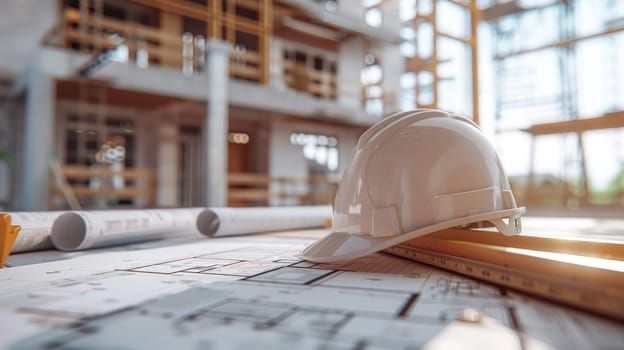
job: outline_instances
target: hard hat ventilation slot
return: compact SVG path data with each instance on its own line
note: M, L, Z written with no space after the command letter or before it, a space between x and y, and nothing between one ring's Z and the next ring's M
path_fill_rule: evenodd
M432 202L434 217L436 223L442 222L461 217L471 216L494 211L498 209L496 197L501 192L493 187L488 188L439 196L432 197Z

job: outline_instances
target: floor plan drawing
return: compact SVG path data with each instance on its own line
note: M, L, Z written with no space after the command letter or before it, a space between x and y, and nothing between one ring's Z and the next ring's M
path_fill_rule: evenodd
M27 255L12 260L14 267L0 270L0 327L8 333L0 338L0 348L15 349L50 348L116 348L123 349L158 348L237 349L250 348L293 349L416 349L424 347L448 332L465 310L472 309L510 331L513 345L520 349L594 348L613 349L624 343L624 325L619 323L562 307L484 283L393 256L381 253L342 263L316 264L303 261L296 255L311 239L281 237L270 235L208 240L187 236L169 241L151 242L79 253L58 253L46 257L47 262L40 262L37 253L29 253L34 263L29 264Z

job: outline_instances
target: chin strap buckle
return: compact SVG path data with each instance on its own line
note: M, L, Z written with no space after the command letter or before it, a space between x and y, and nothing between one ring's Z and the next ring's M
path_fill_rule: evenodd
M521 217L520 214L516 214L507 218L509 222L504 222L503 218L499 218L488 220L493 223L500 232L508 236L515 235L521 233L522 231Z

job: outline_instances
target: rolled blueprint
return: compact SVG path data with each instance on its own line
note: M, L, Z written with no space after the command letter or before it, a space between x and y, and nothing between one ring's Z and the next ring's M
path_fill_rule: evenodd
M21 229L12 248L11 253L15 253L38 250L49 249L53 247L50 238L51 228L55 219L65 212L59 211L51 211L49 212L13 212L9 213L12 225L20 225Z
M160 238L182 232L196 232L196 218L202 208L191 208L187 209L135 210L72 211L61 215L54 221L51 230L51 242L58 250L71 251L120 244L126 244Z
M59 250L72 251L119 244L126 244L169 236L185 232L199 232L208 237L215 237L258 233L302 228L323 227L331 216L332 211L330 206L305 206L302 207L210 208L168 209L156 210L122 210L78 211L66 212L56 218L51 226L50 242Z
M320 227L324 227L329 219L332 217L332 210L331 206L301 206L299 207L263 207L241 208L209 208L202 210L197 218L197 228L201 234L211 237L215 237L259 233L273 231L287 230Z

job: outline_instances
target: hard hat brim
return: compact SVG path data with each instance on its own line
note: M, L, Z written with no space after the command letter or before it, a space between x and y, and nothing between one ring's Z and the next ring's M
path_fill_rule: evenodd
M367 233L356 233L335 231L311 244L301 251L300 256L304 259L312 262L321 263L328 263L354 259L373 253L380 251L423 235L449 228L465 225L476 222L493 220L507 217L510 218L516 217L526 212L524 207L515 208L463 217L438 223L413 231L390 237L374 237Z

